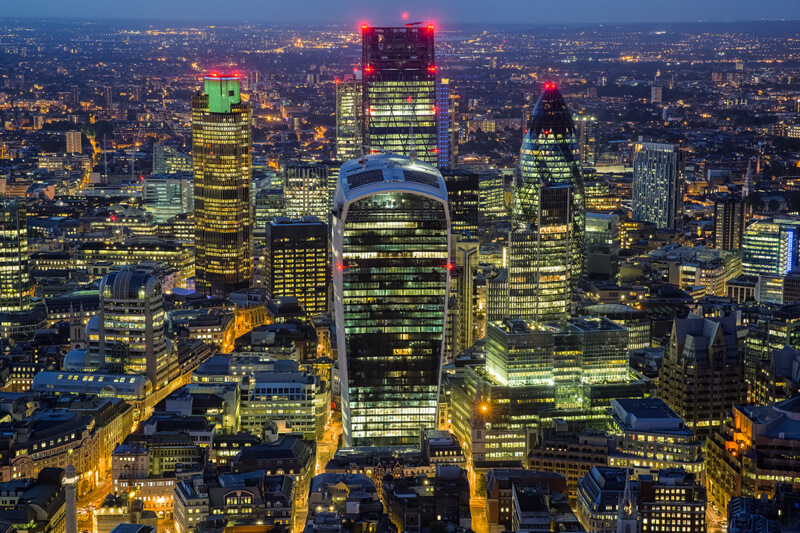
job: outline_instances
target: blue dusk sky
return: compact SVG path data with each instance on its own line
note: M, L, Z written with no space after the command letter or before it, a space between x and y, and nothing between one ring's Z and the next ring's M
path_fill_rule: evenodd
M483 0L233 0L2 0L3 17L24 17L28 18L63 17L86 19L125 19L134 18L155 21L201 21L211 23L245 21L267 23L356 23L363 21L376 25L391 25L401 22L401 12L406 11L412 21L435 21L441 25L464 23L509 23L532 24L643 22L728 21L772 20L777 19L800 20L800 0Z

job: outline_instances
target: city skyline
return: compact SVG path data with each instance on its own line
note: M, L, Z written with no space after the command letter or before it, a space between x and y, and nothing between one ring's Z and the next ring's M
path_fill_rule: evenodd
M229 8L203 0L113 4L76 0L67 20L0 19L0 494L0 533L194 533L240 529L253 533L581 531L588 533L703 533L789 531L800 519L800 26L787 22L602 24L605 18L725 16L792 14L785 2L669 4L618 2L413 2L396 8L366 1L269 5L246 0ZM93 16L137 14L159 18L156 26L134 18L86 22L80 15L94 6ZM225 22L270 11L265 23ZM304 22L292 26L279 21L303 10ZM516 26L494 24L513 10ZM183 21L165 22L180 9Z
M188 1L174 0L168 3L146 0L130 6L100 2L96 0L73 0L67 4L54 0L40 0L22 5L5 6L5 17L40 18L43 12L50 18L126 19L173 21L305 23L309 24L330 23L366 22L375 26L402 23L402 14L407 12L412 19L446 25L451 23L514 24L584 24L589 23L706 22L774 20L800 20L800 5L792 0L768 0L760 3L757 10L747 0L707 0L701 3L683 0L671 3L669 10L658 10L646 3L632 0L608 0L601 2L586 0L574 0L559 9L547 10L544 2L524 2L520 0L507 0L489 5L479 0L437 2L435 7L420 0L410 0L389 9L366 0L351 0L343 4L313 0L299 10L293 5L272 4L267 11L262 2L255 0L243 0L234 12L213 10L218 4L212 0L201 0L192 3L192 12L187 14Z

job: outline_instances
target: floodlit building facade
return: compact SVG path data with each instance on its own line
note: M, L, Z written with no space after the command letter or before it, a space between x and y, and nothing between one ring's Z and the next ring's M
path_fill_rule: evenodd
M250 286L252 274L252 233L253 219L251 202L252 174L252 112L250 106L241 102L238 77L213 75L204 79L204 92L192 98L192 116L196 255L196 290L214 297L226 297L229 293Z

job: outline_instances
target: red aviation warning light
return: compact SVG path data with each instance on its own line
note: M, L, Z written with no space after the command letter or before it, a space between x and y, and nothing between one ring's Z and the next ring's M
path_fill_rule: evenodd
M365 73L370 74L374 71L374 67L370 66L372 65L367 65L364 69Z
M553 90L557 89L557 84L553 82L548 82L544 84L544 89L547 90Z
M435 65L431 65L428 67L428 71L431 73L435 73L436 71L436 67Z
M402 18L403 20L407 20L409 16L408 12L403 12L402 14Z
M434 24L428 24L427 26L427 30L432 32L435 29Z

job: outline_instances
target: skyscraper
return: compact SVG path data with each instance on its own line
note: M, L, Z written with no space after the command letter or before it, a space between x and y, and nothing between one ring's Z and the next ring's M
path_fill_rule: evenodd
M438 171L430 165L394 154L380 154L367 157L364 162L352 161L342 166L333 208L334 306L341 371L344 434L347 445L396 445L418 442L420 426L432 430L436 425L438 392L449 284L449 215L445 182Z
M451 228L454 233L477 236L479 212L479 174L457 169L443 169L442 174L446 184L451 220Z
M658 229L682 230L683 226L683 210L685 154L679 147L671 144L645 143L640 141L637 145L634 162L632 200L634 220L656 223Z
M193 152L196 250L196 291L217 297L226 297L230 292L250 286L252 272L252 209L250 199L252 183L251 140L251 108L246 104L241 103L238 77L213 75L205 78L204 93L193 96L192 109Z
M296 218L308 216L314 216L327 223L330 208L330 201L328 188L329 172L328 166L324 164L299 161L287 161L284 165L284 209L287 217Z
M353 79L336 80L336 157L341 161L346 161L357 158L361 152L361 146L364 142L363 135L363 109L361 72L357 71Z
M458 154L456 114L457 110L457 95L454 94L452 85L449 79L443 77L436 86L437 134L437 145L436 150L437 158L437 164L440 169L454 169L457 165Z
M437 161L437 132L436 85L437 73L434 50L434 26L372 27L364 25L362 29L363 106L366 125L365 143L371 147L409 156L414 152L419 160L435 165Z
M597 151L597 120L594 116L584 115L575 116L578 137L581 163L584 167L593 167L596 165Z
M714 247L723 250L741 250L744 227L744 202L737 198L726 196L716 200L714 207Z
M328 288L329 284L328 261L328 225L315 217L305 217L293 220L289 218L277 217L266 225L266 286L271 298L286 297L296 297L308 316L314 316L328 310Z
M25 202L14 199L0 199L0 311L23 311L30 308L30 283L29 279L28 246Z
M155 277L127 268L118 272L113 272L104 277L100 286L100 310L97 321L98 331L97 349L105 364L113 372L131 374L142 374L148 377L155 388L160 388L169 382L172 362L168 343L165 333L165 315L161 285Z
M514 201L514 227L510 234L508 267L509 271L509 295L508 316L528 320L548 321L566 318L570 311L573 292L581 275L583 263L585 221L584 188L578 155L576 132L570 113L555 83L546 83L543 92L534 108L522 146L520 158L520 178L517 183Z

